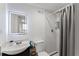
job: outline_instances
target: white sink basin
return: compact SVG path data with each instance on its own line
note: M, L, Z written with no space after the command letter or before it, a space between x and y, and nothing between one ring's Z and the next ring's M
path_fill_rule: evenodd
M27 49L30 45L29 46L29 41L25 42L25 41L20 44L15 44L11 46L10 45L6 45L6 47L2 49L2 53L5 53L9 55L13 55L18 54L22 52Z

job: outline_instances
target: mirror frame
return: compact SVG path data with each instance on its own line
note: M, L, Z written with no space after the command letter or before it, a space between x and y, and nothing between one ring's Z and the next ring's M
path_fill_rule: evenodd
M25 35L27 33L12 33L11 30L11 14L14 14L21 15L25 16L25 20L27 20L27 18L24 12L16 11L8 11L8 34L12 34L21 35ZM27 23L28 25L28 22Z

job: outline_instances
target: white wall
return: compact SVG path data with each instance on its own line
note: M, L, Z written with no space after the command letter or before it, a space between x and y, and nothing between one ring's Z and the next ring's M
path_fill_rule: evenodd
M5 41L6 35L6 29L5 31L6 25L5 27L6 23L6 4L0 4L0 46L2 42Z
M6 4L0 4L0 56L1 54L1 49L4 41L5 43L6 40L6 30L5 29L6 25L5 27L6 23Z
M44 39L45 35L44 37L45 33L44 35L45 31L45 16L44 12L37 12L40 10L35 10L32 15L32 39L35 40L41 40L39 39L44 40Z
M46 51L50 54L57 51L57 41L56 37L55 24L56 20L55 15L53 15L50 13L46 13L46 19L47 19L49 20L46 20L45 27L45 36L46 34L45 39L45 47ZM51 29L53 29L53 32L51 32Z

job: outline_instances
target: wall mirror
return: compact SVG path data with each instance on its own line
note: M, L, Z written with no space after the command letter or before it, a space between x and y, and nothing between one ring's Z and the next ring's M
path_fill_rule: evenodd
M28 29L27 20L26 16L23 14L15 12L9 12L9 17L10 15L9 20L9 33L24 34L26 34Z

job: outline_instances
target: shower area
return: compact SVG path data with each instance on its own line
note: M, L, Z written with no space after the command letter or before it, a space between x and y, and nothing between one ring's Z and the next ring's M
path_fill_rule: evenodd
M45 48L48 53L51 53L49 55L53 56L51 55L56 56L54 55L59 56L74 56L75 52L75 45L74 47L75 39L75 28L74 13L74 5L72 4L70 4L66 6L65 7L60 9L53 13L47 13L45 14L46 18L46 25L45 29L47 30L45 30L46 38L45 36L46 40L46 44L45 42L46 47Z

